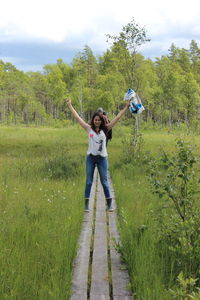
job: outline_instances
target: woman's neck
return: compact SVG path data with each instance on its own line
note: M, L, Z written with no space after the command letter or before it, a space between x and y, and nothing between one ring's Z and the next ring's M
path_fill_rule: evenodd
M98 134L100 131L100 127L95 127L95 130Z

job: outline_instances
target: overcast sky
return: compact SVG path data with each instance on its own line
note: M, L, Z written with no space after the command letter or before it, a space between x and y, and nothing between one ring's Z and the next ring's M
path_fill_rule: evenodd
M71 63L73 57L87 45L92 49L95 55L101 55L110 46L106 42L106 34L113 34L117 35L122 31L122 27L130 22L132 18L142 27L146 27L147 35L152 40L140 49L142 54L153 59L167 53L170 46L173 42L178 47L189 48L190 41L194 38L200 47L200 0L170 0L166 1L158 0L83 0L8 0L0 0L1 15L0 20L0 59L13 63L18 69L26 71L42 71L43 64L56 63L57 58L61 58L67 63Z

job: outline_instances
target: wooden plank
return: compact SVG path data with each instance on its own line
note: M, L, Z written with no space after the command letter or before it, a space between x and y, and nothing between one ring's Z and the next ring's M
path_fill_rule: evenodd
M90 300L110 300L110 297L109 296L101 295L91 295L90 298Z
M133 300L133 297L131 296L114 296L113 300Z
M105 200L104 195L99 179L98 180L97 196L96 209L96 218L95 223L94 242L93 257L92 266L92 275L90 295L90 300L105 300L110 299L109 294L108 266L107 243L107 234L106 213Z
M79 241L79 249L78 249L76 258L74 262L74 267L72 281L72 295L70 299L73 300L87 300L88 277L88 273L90 254L90 245L92 233L93 221L93 214L94 200L96 189L97 172L95 169L94 178L94 179L91 191L90 200L90 213L85 213L84 218L82 229Z
M70 300L87 300L87 292L88 271L90 255L90 245L92 234L92 229L94 226L94 235L93 256L91 270L90 300L110 300L109 289L108 266L108 256L106 210L105 200L102 186L98 178L98 184L96 193L97 197L96 207L95 224L93 224L93 214L92 212L94 204L93 204L96 187L96 180L94 181L91 192L90 207L91 213L85 213L84 221L80 239L80 245L75 263L72 285L73 294ZM133 297L128 288L129 279L128 277L128 273L121 259L120 254L116 251L115 242L120 243L120 239L117 227L117 217L116 212L117 211L108 213L110 240L109 238L112 281L112 290L113 300L133 300ZM113 207L116 208L114 192L111 180L109 175L109 182L113 199ZM96 178L97 170L95 170L95 178Z
M74 300L87 300L87 297L84 293L84 295L73 294L71 298L69 299Z
M113 299L116 300L133 300L133 297L129 289L128 290L129 278L128 273L123 262L122 262L120 254L116 251L115 242L120 243L120 239L117 227L117 219L116 210L114 212L108 213L109 225L109 230L110 238L109 242L110 246L111 271L112 275L112 279ZM115 196L110 177L109 176L110 185L112 192L113 203L113 207L116 209Z

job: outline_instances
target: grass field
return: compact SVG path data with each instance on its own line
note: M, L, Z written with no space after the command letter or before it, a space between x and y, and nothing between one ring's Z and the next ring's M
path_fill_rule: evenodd
M84 175L83 171L85 146L84 134L75 128L66 130L27 128L0 128L0 229L0 263L1 267L0 276L0 299L25 299L68 299L70 292L70 286L72 263L75 253L83 215L83 197Z
M83 197L85 178L85 155L87 147L87 136L81 128L75 126L64 129L42 128L30 128L0 127L0 134L0 266L0 299L19 300L44 300L48 299L57 300L68 299L70 294L70 285L73 259L75 255L83 216ZM109 164L116 193L119 217L119 228L121 233L122 243L121 251L128 265L131 282L131 287L136 294L136 300L163 300L172 299L166 290L164 274L165 262L163 258L158 255L155 245L154 225L151 213L157 204L157 198L151 193L149 184L145 175L145 169L142 164L123 164L124 140L130 133L130 128L116 126L113 131L113 140L108 144ZM147 157L150 153L155 156L159 154L161 146L172 154L176 146L175 140L180 134L165 130L155 131L148 130L142 134L142 150ZM197 153L200 145L200 140L198 136L184 136L190 143L197 144Z
M166 129L157 131L147 130L143 132L142 137L141 155L138 155L142 162L136 160L127 164L127 160L124 142L119 146L119 141L115 136L109 146L111 171L112 175L118 208L119 220L119 226L122 242L121 252L128 266L130 277L132 290L135 294L137 300L153 300L190 299L184 292L180 293L178 297L173 297L169 289L177 285L174 283L173 272L166 275L167 271L170 267L164 256L165 249L160 250L158 246L157 226L160 226L155 221L155 214L157 206L160 205L160 200L157 196L153 194L146 173L146 166L149 156L157 158L163 149L166 153L173 154L176 150L176 143L180 136L186 141L192 145L196 145L195 153L199 156L200 142L200 137L197 135L186 135L182 132L169 132ZM120 132L122 141L124 140L124 134ZM186 283L186 290L190 290ZM193 299L200 299L200 295ZM126 132L126 136L130 133ZM125 163L122 162L125 158Z

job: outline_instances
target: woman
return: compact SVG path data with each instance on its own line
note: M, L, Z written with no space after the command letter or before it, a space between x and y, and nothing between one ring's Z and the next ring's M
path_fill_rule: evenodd
M110 123L106 124L105 123L104 119L100 113L95 113L92 118L91 124L87 124L78 114L72 105L71 99L66 99L66 102L71 112L80 125L85 129L88 134L89 140L86 162L86 175L85 198L85 211L89 213L89 200L91 188L93 181L94 169L97 164L98 171L100 176L100 180L103 187L104 192L107 204L108 211L113 211L112 204L112 200L109 187L107 175L108 173L107 152L106 145L106 133L116 124L126 111L130 105L130 101L126 103L126 105Z

